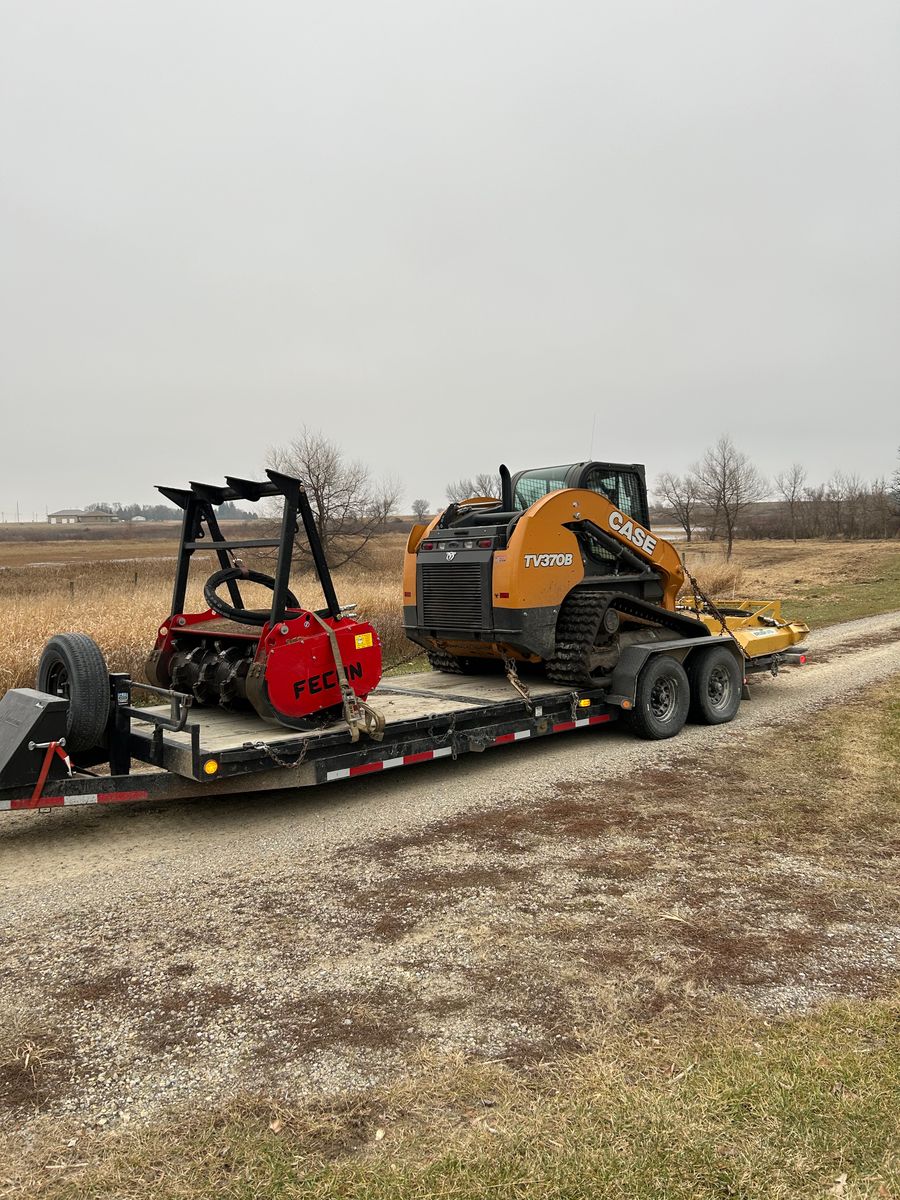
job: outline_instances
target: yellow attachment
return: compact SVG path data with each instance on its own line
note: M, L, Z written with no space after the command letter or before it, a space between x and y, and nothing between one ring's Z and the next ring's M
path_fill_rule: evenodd
M729 600L722 605L730 611L724 617L727 628L741 646L745 654L751 658L781 652L801 643L809 633L809 627L802 621L787 622L782 617L780 600ZM678 607L701 620L713 635L725 636L718 618L691 599L681 603ZM735 609L741 609L741 615L732 615Z

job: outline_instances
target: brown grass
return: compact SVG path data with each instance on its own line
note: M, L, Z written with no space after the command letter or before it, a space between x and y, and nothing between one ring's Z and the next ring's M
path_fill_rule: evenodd
M82 561L83 545L70 546L74 560L53 565L43 562L44 546L30 549L37 566L16 565L0 570L0 601L4 618L0 632L0 693L12 687L33 685L37 663L46 641L56 632L75 631L87 633L99 643L112 670L128 671L137 679L143 678L143 664L155 640L158 625L169 613L174 559L132 555L127 562L97 555L94 561ZM365 560L335 573L340 602L358 604L360 616L373 622L380 632L386 666L398 664L419 654L402 632L400 580L404 539L390 535L371 548ZM203 612L202 583L215 566L211 556L197 554L187 608ZM324 602L314 577L299 574L292 581L292 588L305 604L317 608ZM250 605L266 606L271 593L251 587L245 588L245 598ZM0 568L8 567L9 546L0 546ZM89 554L96 555L98 543L88 543Z
M726 563L721 543L678 543L678 547L703 588L718 597L781 598L785 603L785 612L814 626L894 610L900 605L900 544L896 541L814 541L798 542L768 540L736 542L733 560Z
M168 614L177 537L174 528L167 525L163 541L141 536L132 539L76 540L0 542L0 602L4 618L0 632L0 694L10 687L31 685L42 648L50 636L63 630L90 634L102 648L112 670L126 670L139 680L159 622ZM900 554L894 542L798 542L737 542L733 562L724 562L721 545L708 543L678 544L703 590L720 599L740 596L785 598L789 612L816 624L895 608L900 590ZM418 651L402 634L400 583L404 536L388 533L369 548L365 559L335 573L341 602L357 602L361 614L379 629L387 668L419 659ZM202 611L201 584L214 565L210 556L198 555L188 607ZM312 577L300 575L291 584L304 603L320 606L322 596ZM248 602L265 606L269 592L246 590Z

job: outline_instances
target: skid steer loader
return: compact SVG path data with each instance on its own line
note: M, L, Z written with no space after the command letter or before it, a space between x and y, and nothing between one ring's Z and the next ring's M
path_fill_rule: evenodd
M740 649L739 659L775 655L796 645L809 630L803 623L782 621L779 601L733 601L718 607L694 585L690 601L678 601L687 574L675 547L650 529L644 466L637 464L583 462L526 470L513 475L501 465L501 498L477 497L451 505L428 525L416 525L410 535L404 565L404 624L407 637L424 647L434 670L462 673L485 669L486 660L538 664L552 681L579 687L604 685L611 677L625 648L655 642L669 644L706 637L727 638Z

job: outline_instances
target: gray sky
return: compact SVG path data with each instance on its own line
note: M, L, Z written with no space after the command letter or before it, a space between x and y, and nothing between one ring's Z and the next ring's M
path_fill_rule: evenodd
M892 471L900 438L900 8L894 0L715 1L337 0L333 3L141 0L0 0L0 509L30 512L99 499L153 500L152 484L259 472L267 448L308 421L383 472L403 477L405 498L441 499L448 479L508 462L513 468L587 458L594 414L594 456L646 462L650 474L683 467L724 430L769 473L799 458L817 478L839 467L871 476Z

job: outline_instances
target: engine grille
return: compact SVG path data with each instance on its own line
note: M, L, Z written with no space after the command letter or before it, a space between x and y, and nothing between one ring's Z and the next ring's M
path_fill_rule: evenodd
M419 565L418 593L420 622L424 628L470 631L481 631L489 628L491 623L490 563L463 562L459 563L425 563Z

